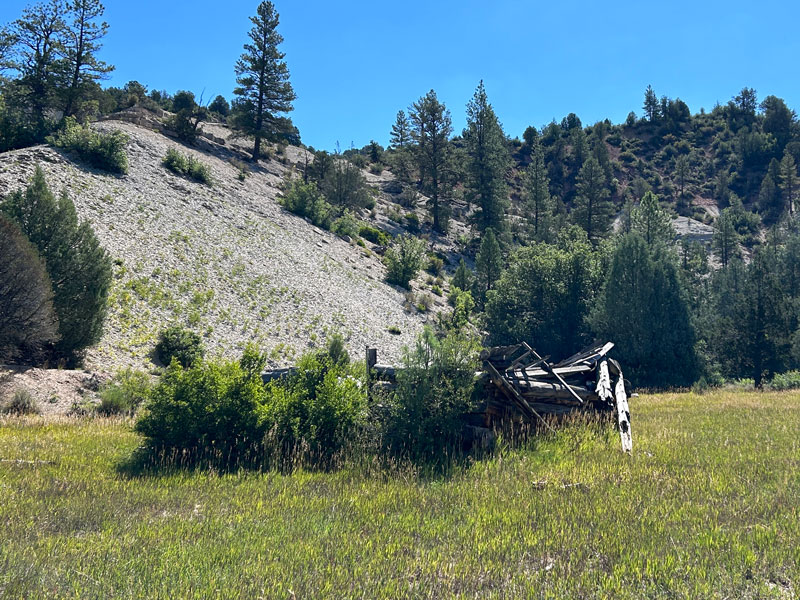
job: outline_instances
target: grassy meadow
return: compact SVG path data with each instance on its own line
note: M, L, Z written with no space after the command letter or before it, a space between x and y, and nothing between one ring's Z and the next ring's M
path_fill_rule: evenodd
M118 469L141 443L128 421L98 419L6 418L0 424L0 598L478 598L796 598L800 596L800 394L719 391L700 396L689 394L650 395L632 399L634 454L622 455L618 436L610 424L576 423L520 449L501 450L494 457L451 469L447 475L421 476L406 466L383 472L358 466L331 473L225 473L171 470L156 475L130 476Z

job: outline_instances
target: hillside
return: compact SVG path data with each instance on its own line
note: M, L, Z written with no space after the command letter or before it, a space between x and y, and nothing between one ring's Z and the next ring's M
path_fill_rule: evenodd
M89 369L107 371L124 365L145 366L160 329L175 322L202 332L210 355L236 356L251 340L267 351L272 365L288 365L301 351L322 345L333 332L342 333L352 354L360 357L366 344L378 347L381 361L398 361L401 347L412 341L426 319L424 314L404 309L404 293L384 283L385 270L377 254L315 227L281 208L276 199L283 176L300 160L303 150L288 146L280 160L264 161L241 178L242 163L237 162L237 143L222 126L208 125L199 149L186 147L152 129L156 122L126 115L127 122L112 118L96 125L100 130L120 129L130 137L127 149L130 166L128 175L117 177L86 167L68 155L45 145L0 154L0 197L25 185L37 165L41 165L55 194L65 190L74 201L80 217L90 220L102 244L114 259L114 281L103 341L89 352L86 363ZM170 146L195 156L211 169L212 187L178 177L160 164ZM400 334L388 333L389 326L399 328Z

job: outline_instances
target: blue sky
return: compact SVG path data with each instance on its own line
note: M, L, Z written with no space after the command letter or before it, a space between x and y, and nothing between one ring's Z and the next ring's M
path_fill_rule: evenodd
M800 109L799 34L800 2L765 0L758 3L737 1L610 2L493 0L370 2L359 1L277 0L286 57L297 97L292 117L305 143L320 148L361 146L374 139L385 145L396 113L433 88L451 111L456 132L463 128L465 107L481 78L507 134L519 137L528 125L540 126L574 111L586 125L607 117L620 123L632 109L641 115L643 91L651 83L657 94L683 98L693 112L727 101L745 85L756 89L760 98L773 94L784 98L791 108ZM206 2L106 0L106 19L111 26L101 57L117 67L108 85L122 85L133 78L153 89L189 89L209 100L219 93L231 99L234 82L233 66L242 49L257 1ZM0 23L16 19L28 1L2 0Z

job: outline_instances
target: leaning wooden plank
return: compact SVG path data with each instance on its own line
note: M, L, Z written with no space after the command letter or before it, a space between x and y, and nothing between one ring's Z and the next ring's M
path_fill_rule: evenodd
M580 362L587 361L594 358L607 355L614 346L613 342L608 342L601 346L594 346L583 350L558 363L556 367L568 366Z
M614 401L614 396L612 392L608 361L604 359L600 361L597 372L597 377L596 392L600 400L612 405Z
M529 349L536 358L542 361L542 366L547 372L553 376L564 386L568 389L573 396L578 402L583 403L584 401L578 394L573 391L571 387L560 375L555 372L546 360L542 359L542 357L538 355L538 353L527 345L527 343L523 342L524 346Z
M632 451L632 436L630 424L630 415L626 392L624 384L624 379L621 372L615 387L616 409L621 438L622 447L623 451L630 454Z

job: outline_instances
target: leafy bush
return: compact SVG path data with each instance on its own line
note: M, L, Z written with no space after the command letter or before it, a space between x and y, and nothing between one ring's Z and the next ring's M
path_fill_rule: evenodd
M165 365L170 365L173 359L177 360L179 364L185 368L190 367L204 356L204 348L199 334L176 325L163 330L160 334L155 350L158 360Z
M340 236L348 236L352 238L357 237L359 230L359 222L349 210L345 210L341 217L340 217L333 222L331 229L332 232Z
M259 411L259 422L266 432L265 439L271 452L283 459L310 461L322 465L327 465L349 440L353 440L365 419L366 399L360 377L360 372L348 363L346 355L333 356L330 350L319 354L309 354L303 357L298 365L296 374L285 381L269 383L267 399Z
M209 167L190 155L184 155L175 149L169 148L162 162L165 167L176 174L187 177L208 185L212 185L212 180Z
M288 186L279 201L286 210L309 220L315 225L324 229L330 229L333 208L325 199L314 182L304 183L300 180L293 180Z
M432 275L436 276L440 276L444 267L444 263L443 259L437 256L430 256L426 267L426 271Z
M125 147L129 137L120 131L116 130L106 134L91 129L88 124L81 125L72 117L66 117L63 129L46 139L52 145L75 153L83 160L95 167L113 173L125 174L128 170L128 162Z
M358 231L359 236L375 244L383 246L388 246L391 242L391 235L383 230L373 227L364 224Z
M415 277L422 266L425 254L425 243L421 240L412 236L402 236L388 249L384 258L387 268L387 280L391 283L408 289L410 281Z
M13 396L2 408L2 413L19 415L40 414L40 410L37 403L28 389L21 387L16 389Z
M795 370L780 374L776 374L771 381L770 386L773 390L784 391L782 390L800 389L800 371Z
M99 391L100 401L96 412L105 415L132 414L149 399L152 388L151 380L146 373L128 368L121 371L111 380L104 384Z
M473 408L474 374L478 366L478 355L480 346L476 338L461 332L451 332L439 339L430 327L426 327L413 348L405 350L402 369L398 371L398 387L389 402L389 416L385 424L384 440L392 453L415 459L428 459L440 456L449 449L460 448L460 440L464 424L462 417Z
M247 349L239 361L198 362L188 369L173 362L152 391L150 400L135 425L136 431L147 437L151 446L157 448L173 448L208 453L219 452L221 457L236 458L253 449L261 440L263 431L258 426L256 408L265 403L266 391L260 375L266 359L251 347Z

